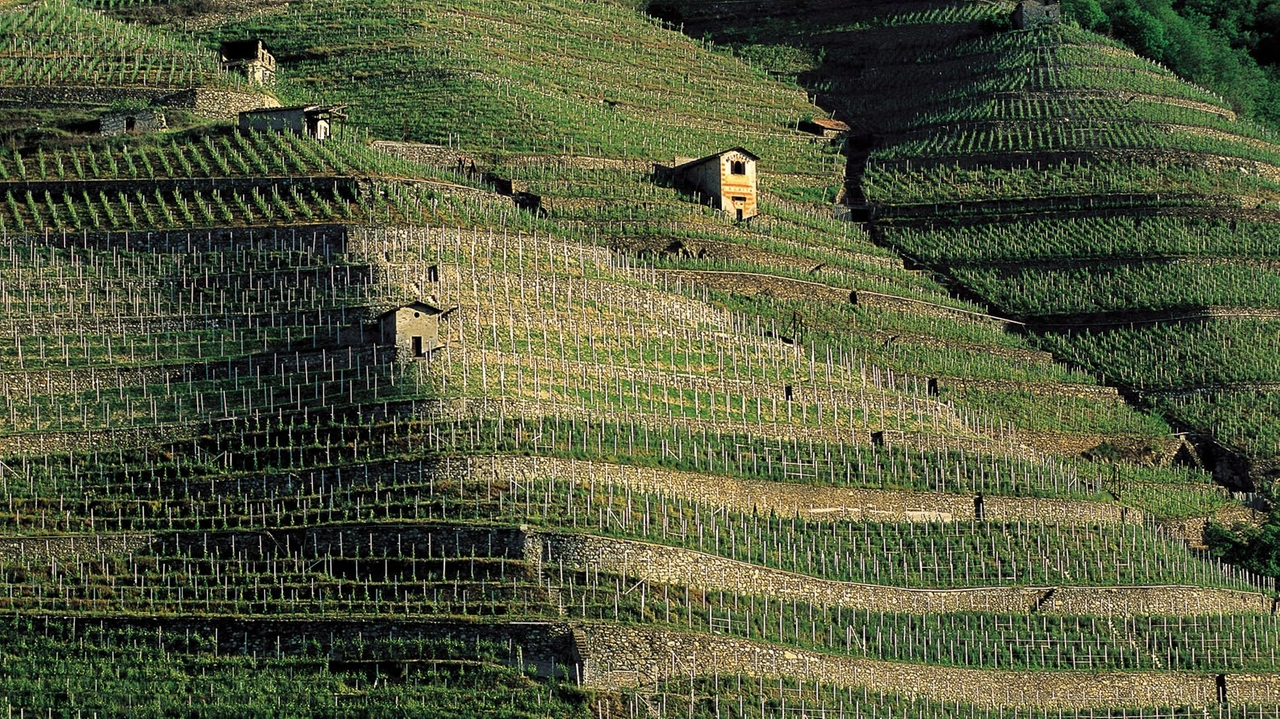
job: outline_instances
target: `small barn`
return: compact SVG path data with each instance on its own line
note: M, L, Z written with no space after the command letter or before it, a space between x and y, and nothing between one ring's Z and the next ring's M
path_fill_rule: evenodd
M845 122L833 119L816 118L800 124L800 129L827 139L837 139L845 137L851 132L850 126Z
M1042 25L1057 23L1061 21L1061 6L1058 0L1021 0L1016 7L1012 15L1012 23L1014 28L1020 30L1032 28Z
M710 199L712 205L742 221L758 214L758 193L757 170L758 156L741 147L737 147L678 165L671 171L676 184L697 192Z
M287 132L314 138L318 140L325 140L331 135L332 123L339 119L345 119L346 115L342 111L346 106L308 105L249 110L239 114L239 127L241 131L251 131L283 133Z
M446 311L425 302L414 302L385 312L378 318L381 342L385 344L393 344L414 358L426 357L430 352L439 346L439 325L441 317Z
M156 110L144 109L134 111L106 113L99 118L99 134L106 136L113 136L136 132L149 132L167 129L167 124L164 115Z
M251 85L266 86L274 84L276 72L276 61L260 39L222 42L220 49L221 66L224 71L243 75Z

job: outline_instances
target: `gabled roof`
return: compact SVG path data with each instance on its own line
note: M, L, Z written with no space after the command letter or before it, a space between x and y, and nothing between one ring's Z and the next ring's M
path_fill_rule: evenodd
M813 124L826 129L837 131L850 131L851 129L848 124L840 120L820 118L816 118L810 121Z
M745 155L750 159L754 161L759 161L760 157L742 147L733 147L708 156L679 165L676 169L680 169L693 167L713 161L718 161L724 156L730 153L739 153Z
M301 111L305 113L316 112L336 112L345 109L345 105L296 105L292 106L274 107L253 109L244 111L240 114L271 114L283 112L292 112Z
M391 315L403 310L412 310L431 315L445 314L446 310L422 301L414 301L389 310L379 315L380 319Z

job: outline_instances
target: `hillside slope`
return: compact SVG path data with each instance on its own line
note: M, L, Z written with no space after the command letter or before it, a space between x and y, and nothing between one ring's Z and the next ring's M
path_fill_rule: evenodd
M280 98L348 103L352 120L330 140L234 130L226 121L194 120L172 130L119 137L30 136L1 153L0 370L0 534L0 693L18 714L82 713L377 716L1028 717L1257 715L1280 702L1274 581L1218 562L1200 549L1205 519L1258 519L1212 480L1195 448L1093 373L1059 363L1016 318L994 312L918 266L909 244L942 221L880 191L946 170L892 165L909 138L884 143L860 187L879 212L867 226L838 219L830 204L846 172L840 145L794 129L816 111L801 89L615 3L301 6L142 13L132 2L93 15L96 22L199 22L198 43L261 34L281 58ZM665 184L653 164L741 144L762 155L762 216L740 223ZM923 3L872 23L846 7L849 37L932 27L973 35L986 5L943 12ZM386 312L439 310L440 346L420 357L388 336ZM905 83L876 117L914 117ZM93 30L84 43L111 48L112 34Z

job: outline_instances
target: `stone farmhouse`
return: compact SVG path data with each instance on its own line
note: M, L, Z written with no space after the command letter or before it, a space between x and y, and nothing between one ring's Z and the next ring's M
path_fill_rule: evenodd
M276 72L276 60L267 50L262 40L258 39L222 42L220 50L222 70L243 75L251 85L268 86L274 83Z
M386 312L378 317L381 343L392 344L412 358L423 358L439 346L439 323L446 311L425 302L413 302Z
M699 193L710 200L711 204L739 220L750 219L758 214L758 193L757 170L758 156L740 146L698 159L678 164L670 173L676 184Z
M1032 28L1041 25L1061 22L1061 6L1058 0L1020 0L1012 15L1012 21L1014 28L1019 30Z
M313 138L319 140L324 140L331 136L332 121L347 118L343 112L344 106L310 105L257 109L239 113L239 127L241 131L275 132L280 133L288 132Z
M113 136L135 132L148 132L167 129L166 119L162 113L152 109L144 109L135 111L106 113L99 118L99 133L104 136Z

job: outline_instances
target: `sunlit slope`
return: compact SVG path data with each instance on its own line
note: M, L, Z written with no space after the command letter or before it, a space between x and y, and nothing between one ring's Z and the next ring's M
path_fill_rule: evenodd
M300 94L349 104L352 122L383 138L458 143L473 149L530 151L671 160L675 155L698 156L739 144L768 159L776 182L799 186L830 185L812 179L832 163L807 151L810 138L795 132L797 122L822 112L810 104L804 91L775 82L735 58L665 28L623 4L568 2L534 4L474 2L460 3L416 2L395 6L363 1L335 7L291 5L288 11L206 31L209 41L228 36L263 36Z
M38 0L31 2L11 3L0 9L0 35L4 38L0 58L0 88L57 88L61 87L160 89L176 90L202 86L243 87L243 80L222 71L216 49L204 48L191 34L124 22L64 0Z

